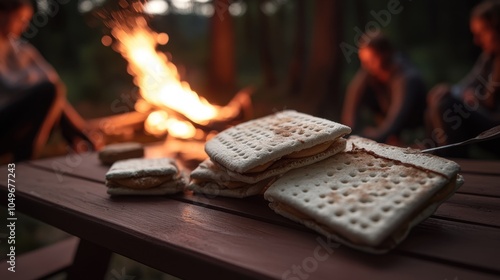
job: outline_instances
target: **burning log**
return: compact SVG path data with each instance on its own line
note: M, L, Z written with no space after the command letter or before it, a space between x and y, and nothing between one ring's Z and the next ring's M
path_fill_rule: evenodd
M97 143L101 146L112 143L132 141L144 143L160 141L163 137L152 135L145 133L144 127L144 123L148 115L143 113L134 111L117 115L107 116L109 117L99 118L87 121L85 131L89 132L89 136Z
M248 120L252 118L253 112L251 97L253 90L252 88L245 88L236 94L232 100L225 106L220 108L220 112L217 117L204 124L199 124L191 120L182 114L165 106L151 106L140 111L135 111L93 120L89 120L87 130L94 131L98 131L104 137L103 142L108 143L128 141L132 140L136 141L140 138L145 140L138 142L145 142L158 141L165 138L168 134L168 130L156 134L148 133L145 127L146 121L152 112L164 111L169 116L183 122L189 122L196 130L203 132L197 137L191 137L200 140L205 140L209 134L217 133L229 127Z
M245 88L236 94L230 102L225 106L220 109L218 115L213 119L209 120L209 122L204 124L200 124L190 120L190 119L183 115L179 113L176 114L184 119L183 120L189 121L193 124L195 128L201 129L206 132L214 131L219 132L227 128L247 120L251 119L253 115L253 111L252 107L251 96L253 89L249 88ZM170 111L172 111L169 108L163 108Z

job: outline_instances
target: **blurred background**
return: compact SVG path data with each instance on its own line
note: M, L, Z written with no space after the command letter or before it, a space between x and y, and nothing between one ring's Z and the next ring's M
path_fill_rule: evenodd
M334 120L338 118L346 86L359 66L355 43L360 33L379 28L393 40L397 47L407 54L422 72L428 88L440 82L456 82L468 72L480 52L474 45L468 24L470 9L481 1L381 0L373 1L361 0L351 1L317 0L312 1L288 0L151 0L146 6L148 24L154 31L167 33L170 41L157 49L167 54L178 68L182 79L188 82L195 91L212 103L225 105L239 89L248 86L255 86L254 98L256 114L293 107ZM95 15L96 10L119 8L120 1L88 0L37 0L38 10L26 37L58 71L68 88L68 99L86 119L121 113L126 110L126 106L119 107L112 101L123 100L123 95L135 95L137 91L127 70L127 62L102 38L110 32Z
M389 36L398 48L408 55L421 71L428 89L440 82L457 83L470 69L481 51L473 44L468 21L471 8L481 1L469 0L369 0L340 1L334 0L152 0L146 6L148 24L155 32L169 34L169 43L158 47L178 68L182 80L187 81L196 92L214 104L225 105L241 89L251 85L255 89L252 99L255 115L263 115L287 108L293 108L338 121L346 87L359 67L356 49L356 42L361 33L379 28ZM85 119L102 118L134 110L133 103L138 91L132 77L127 71L127 61L115 50L109 40L110 31L95 12L120 8L124 1L84 0L37 0L35 17L25 36L57 70L68 89L68 99ZM60 240L68 234L24 216L19 218L17 254ZM171 277L145 267L119 256L115 256L109 270L108 279L115 279L113 272L126 268L129 275L135 279L172 279ZM2 242L0 246L3 253L6 243ZM64 279L64 274L54 277Z

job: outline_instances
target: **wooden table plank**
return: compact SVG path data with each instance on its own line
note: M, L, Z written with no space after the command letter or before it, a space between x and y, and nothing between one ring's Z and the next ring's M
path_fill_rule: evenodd
M102 165L99 161L96 153L88 153L80 155L69 155L29 162L28 164L52 171L54 175L60 180L65 176L74 176L98 182L105 182L105 173L109 170L109 166ZM464 170L462 171L466 184L460 188L458 192L481 195L491 196L500 197L500 181L496 176L471 174ZM162 150L161 145L154 145L146 148L146 157L155 157L168 156L168 152ZM472 162L466 161L469 166L472 166Z
M78 177L85 178L98 182L104 182L104 177L110 166L101 165L98 159L97 153L86 153L79 155L69 155L30 162L30 164L53 171L56 176L73 175ZM472 194L500 197L500 162L492 161L474 161L463 159L454 159L460 164L464 165L461 173L464 177L466 184L459 189L458 192ZM153 157L170 156L169 152L165 150L163 145L151 145L146 147L145 157Z
M20 165L17 169L19 176L19 206L29 214L95 243L159 269L166 271L165 258L159 257L176 254L176 258L171 261L174 274L195 277L192 267L200 267L200 271L215 273L222 273L234 277L236 273L242 273L251 278L281 278L282 274L294 265L313 260L314 254L320 243L316 242L317 235L311 232L300 231L190 204L180 202L165 197L108 199L104 185L67 177L61 183L49 172L27 166ZM344 247L334 249L334 254L317 265L314 275L324 277L335 275L357 278L371 276L375 279L390 277L398 278L409 273L417 278L428 276L424 270L429 269L435 270L436 274L451 278L457 276L464 279L482 277L489 278L489 274L475 275L473 271L430 261L405 257L393 253L385 256L373 256L363 253L359 253ZM435 241L457 247L463 239L443 235ZM500 258L498 244L487 244L494 250L495 255L486 254L491 261ZM462 255L469 266L477 266L467 260L477 258L463 250ZM495 267L496 263L484 266L484 272L492 271L488 268ZM151 251L157 251L159 255L151 256ZM385 264L385 269L380 270L379 264ZM483 243L479 248L489 249ZM351 267L354 271L346 270Z
M434 258L439 257L445 259L458 261L462 256L456 251L458 247L462 248L458 250L466 250L468 255L476 257L469 259L469 264L473 264L480 267L487 267L492 270L500 270L500 267L496 260L492 261L491 256L496 254L495 251L500 249L500 229L474 225L440 219L441 215L437 215L428 219L412 230L410 237L413 241L411 246L402 245L395 250L399 251L415 253L433 257ZM273 221L273 223L307 231L308 229L300 225L294 223L291 225L285 222L275 222L285 218L273 213L267 206L267 201L260 197L255 197L251 200L254 209L252 217L264 221ZM214 207L219 207L227 212L236 213L244 210L247 214L253 208L247 199L239 200L237 206L235 207L232 199L223 198L203 199L195 200L196 196L184 195L202 204L207 203L207 205ZM269 218L274 216L277 220ZM455 244L467 244L458 246ZM427 246L420 246L425 243ZM451 243L447 241L455 240Z
M466 173L474 173L483 174L496 175L500 175L500 161L484 160L459 159L450 159L457 162L461 166L461 170Z
M189 194L184 194L174 195L175 199L188 202L192 204L198 204L219 209L220 210L230 212L236 212L241 214L250 213L253 218L264 220L269 220L278 224L287 224L291 227L304 228L288 219L275 215L268 216L271 210L266 207L267 203L260 197L253 197L241 199L236 199L221 197L206 195L195 195ZM47 171L59 182L72 177L85 179L104 184L106 172L109 170L109 166L101 165L96 154L88 154L83 156L83 161L71 160L66 157L58 157L51 159L46 159L28 163L28 165ZM262 207L254 207L256 203ZM79 164L72 164L73 161ZM233 203L237 200L239 203Z
M103 185L68 177L59 182L52 175L44 171L18 165L16 169L18 187L16 192L17 206L19 210L73 234L124 255L141 261L148 265L164 270L166 265L172 265L173 274L194 278L198 272L192 270L193 266L211 273L224 273L236 279L240 273L247 276L242 279L255 277L265 278L262 272L258 273L231 265L226 264L223 259L227 252L219 252L220 248L211 242L227 246L231 251L229 255L234 251L223 237L225 232L224 228L207 228L199 223L214 220L204 211L197 211L193 217L191 208L196 207L163 197L148 198L145 204L143 198L128 198L111 200L105 192L106 188ZM222 241L207 238L221 230ZM223 224L228 217L222 217L218 223ZM5 193L5 187L1 187L1 192ZM202 255L206 251L210 256ZM151 254L157 249L159 253Z
M500 197L483 197L484 192L493 193L498 192L497 182L500 182L500 177L486 175L478 180L476 174L464 174L466 179L465 183L460 190L465 190L475 195L456 193L439 207L434 216L443 218L472 223L488 224L495 226L500 226ZM66 157L63 157L40 161L32 164L38 167L53 171L54 169L47 166L58 166L61 172L52 172L59 181L66 176L75 176L88 179L97 182L104 182L104 177L109 167L100 165L96 154L88 154L83 156L81 161L74 161L80 164L69 165L73 162ZM243 215L250 212L242 209L242 207L253 207L248 205L248 201L242 200L237 204L229 202L225 198L219 199L212 197L207 198L202 195L192 196L188 195L183 197L186 201L190 201L194 204L201 203L205 205L220 208L230 212L239 212ZM281 223L290 223L282 219L278 219L270 217L274 222ZM476 192L475 183L484 186L481 191ZM476 176L471 182L467 181L469 175ZM257 216L262 219L266 219L254 212L254 217ZM67 174L62 172L67 170Z
M458 193L472 194L486 196L496 197L500 197L500 175L488 175L468 173L462 173L463 177L464 177L465 183L457 192Z
M500 199L497 197L489 198L469 196L463 196L464 194L457 193L446 202L442 204L435 214L436 217L440 217L474 223L490 224L496 226L500 225ZM460 190L472 194L476 194L480 195L497 193L500 189L498 182L500 182L500 176L482 175L464 173L465 183ZM104 176L109 167L100 165L95 154L89 154L80 164L77 168L68 169L68 172L61 176L54 172L59 179L73 173L83 178L88 178L98 182L104 182ZM227 202L227 199L220 199L212 197L194 196L187 195L182 198L195 204L200 203L217 208L243 213L252 213L248 210L254 206L246 200L240 200L238 204ZM56 158L48 162L43 160L34 165L44 168L51 165L58 166L68 162L68 158ZM277 223L291 223L284 219L271 217ZM270 217L254 214L262 219L267 219ZM489 215L478 215L488 211Z
M97 153L93 152L91 153L86 153L70 155L44 159L23 163L25 164L38 167L46 170L52 174L52 176L56 177L58 181L62 181L66 177L70 176L98 182L104 183L106 174L110 167L105 165L102 165L98 159Z
M256 196L244 198L230 198L218 196L212 197L206 197L202 195L186 192L186 193L173 196L171 197L174 199L186 202L192 204L234 214L270 223L300 230L307 230L305 227L295 222L274 213L268 206L268 202L261 196Z
M500 198L475 196L476 195L459 194L455 194L439 207L434 216L443 217L461 221L465 221L467 222L493 226L500 228Z
M449 202L443 204L438 210L435 217L467 222L498 225L498 200L471 196L460 196L457 193ZM199 204L216 209L225 211L229 213L238 213L242 215L246 215L250 213L250 217L265 221L288 226L289 227L298 229L304 228L277 215L268 214L270 210L263 206L267 203L260 199L249 199L239 200L237 204L233 203L231 199L221 198L207 198L188 195L181 198L194 204ZM467 171L477 172L471 162L467 162L463 171L466 183L460 190L469 193L484 195L495 195L500 188L494 185L497 182L496 175L481 175L466 173ZM77 173L83 177L90 177L96 181L103 180L107 167L100 166L96 157L89 156L82 164L83 168L74 168L71 172ZM257 202L262 204L262 207L255 208L253 204ZM38 166L42 165L47 166L47 163L37 163ZM494 173L488 168L486 168L487 172ZM481 214L480 219L476 219L478 214ZM448 256L454 256L451 252ZM250 212L250 208L255 210ZM441 221L443 224L447 221ZM407 248L402 247L404 251ZM439 253L440 249L435 251Z
M104 182L106 172L109 170L110 166L104 165L99 161L97 152L88 152L90 153L73 154L27 162L28 164L49 170L57 176L59 180L66 175L70 175L91 180L98 182ZM145 145L145 158L174 157L177 153L174 151L170 151L164 147L169 147L161 143L159 144ZM175 149L179 149L177 141L174 148ZM178 164L183 167L182 161L178 161Z
M487 268L492 271L500 272L500 265L498 260L491 260L492 257L498 255L497 251L500 244L500 233L499 229L489 227L485 227L438 219L433 218L429 218L414 228L406 239L398 246L397 250L403 252L445 260L457 263L463 263L464 258L470 258L466 264L470 265Z

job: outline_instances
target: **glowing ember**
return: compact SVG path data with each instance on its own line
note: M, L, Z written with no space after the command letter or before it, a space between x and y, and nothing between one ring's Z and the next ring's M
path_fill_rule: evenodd
M168 115L165 111L155 111L151 113L150 113L148 117L145 122L145 129L150 133L156 135L161 135L167 132L168 131L168 127L166 121L167 121L169 116Z
M171 118L167 120L167 125L169 129L171 135L178 138L188 139L193 138L196 134L196 129L190 122L184 121L180 121L174 118Z
M160 109L167 108L178 112L192 121L201 124L206 124L211 120L217 117L220 108L212 105L205 99L197 95L186 82L180 81L180 77L175 65L171 63L165 55L156 51L157 44L167 44L169 35L163 33L157 34L148 27L144 18L138 17L133 28L123 24L115 24L112 29L112 34L118 41L117 49L129 63L128 72L134 76L134 83L140 88L141 96L149 103ZM168 131L171 135L181 138L193 137L196 133L196 129L191 123L178 120L163 111L154 111L147 119L145 128L149 133L160 135Z

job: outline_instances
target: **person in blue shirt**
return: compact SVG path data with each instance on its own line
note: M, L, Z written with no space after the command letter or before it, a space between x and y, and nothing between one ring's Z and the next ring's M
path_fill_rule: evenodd
M362 66L349 85L345 97L341 121L353 129L353 133L380 142L384 142L397 145L403 145L402 134L404 130L424 126L424 116L426 88L419 72L404 55L394 49L393 45L385 34L379 33L378 35L369 37L368 35L363 36L360 43L358 55Z

